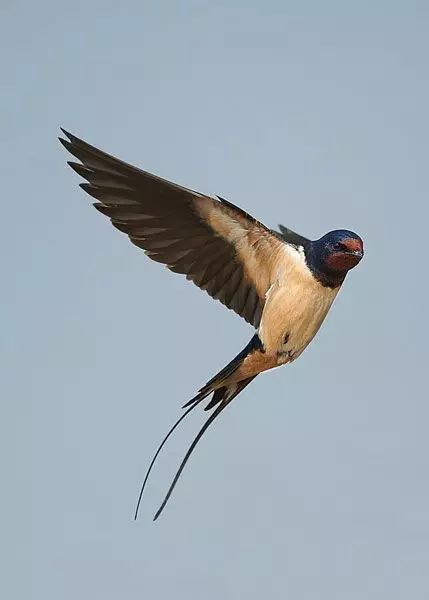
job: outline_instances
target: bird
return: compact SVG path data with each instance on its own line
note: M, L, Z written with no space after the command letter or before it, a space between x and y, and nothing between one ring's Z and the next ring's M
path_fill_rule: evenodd
M314 241L282 225L277 230L269 228L239 207L219 196L210 196L187 188L135 167L104 152L61 128L64 137L59 137L60 143L80 162L68 161L68 165L86 181L79 186L95 200L93 204L98 211L109 218L113 226L123 233L151 259L167 266L170 271L181 274L240 316L254 328L255 332L246 347L202 387L182 408L186 409L164 437L150 463L141 488L134 517L136 518L149 475L160 452L171 435L185 417L203 401L207 402L204 410L212 412L189 447L153 520L161 515L187 462L204 433L220 414L260 373L292 362L298 358L314 338L332 305L349 271L358 265L364 254L363 242L360 236L348 229L332 230Z

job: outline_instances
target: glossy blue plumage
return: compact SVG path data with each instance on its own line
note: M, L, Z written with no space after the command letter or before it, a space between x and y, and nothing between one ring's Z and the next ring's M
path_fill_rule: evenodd
M317 240L311 241L305 249L305 252L307 264L315 277L324 285L331 287L336 287L343 282L349 269L357 264L363 255L363 243L361 238L355 233L349 230L334 230L326 234ZM351 264L348 268L334 268L330 259L337 254L349 255L352 259Z

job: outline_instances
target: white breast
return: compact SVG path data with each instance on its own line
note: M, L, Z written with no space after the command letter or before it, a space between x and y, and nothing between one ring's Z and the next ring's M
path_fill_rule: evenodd
M314 337L326 316L338 292L339 288L332 289L324 286L315 279L306 264L303 252L285 244L285 255L276 278L269 290L263 312L259 331L259 335L267 351L283 354L283 362L290 362L298 357Z

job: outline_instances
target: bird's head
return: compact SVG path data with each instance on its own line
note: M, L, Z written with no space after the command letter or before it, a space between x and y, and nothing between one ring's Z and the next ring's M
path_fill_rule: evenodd
M359 263L363 256L363 240L355 233L348 230L335 230L326 234L319 239L311 242L310 255L310 268L317 274L328 281L337 282L341 282L344 278L349 270L353 268Z

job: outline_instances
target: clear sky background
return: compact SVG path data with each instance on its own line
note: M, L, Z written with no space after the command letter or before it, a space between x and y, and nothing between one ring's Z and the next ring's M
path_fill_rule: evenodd
M2 296L4 301L2 325L3 474L4 559L10 563L2 577L3 597L34 600L203 599L427 600L429 596L429 525L428 288L429 21L420 3L387 3L349 13L343 5L322 15L319 4L301 6L300 17L287 2L105 2L3 1L1 7ZM151 262L94 210L65 161L70 158L56 140L60 125L107 151L155 173L201 191L226 197L272 227L281 222L313 238L340 226L357 231L366 241L366 257L348 279L317 339L295 364L260 377L226 410L198 448L160 521L151 520L189 441L205 416L196 412L172 440L155 469L137 524L132 519L140 482L157 442L195 391L249 341L252 328L184 279Z

